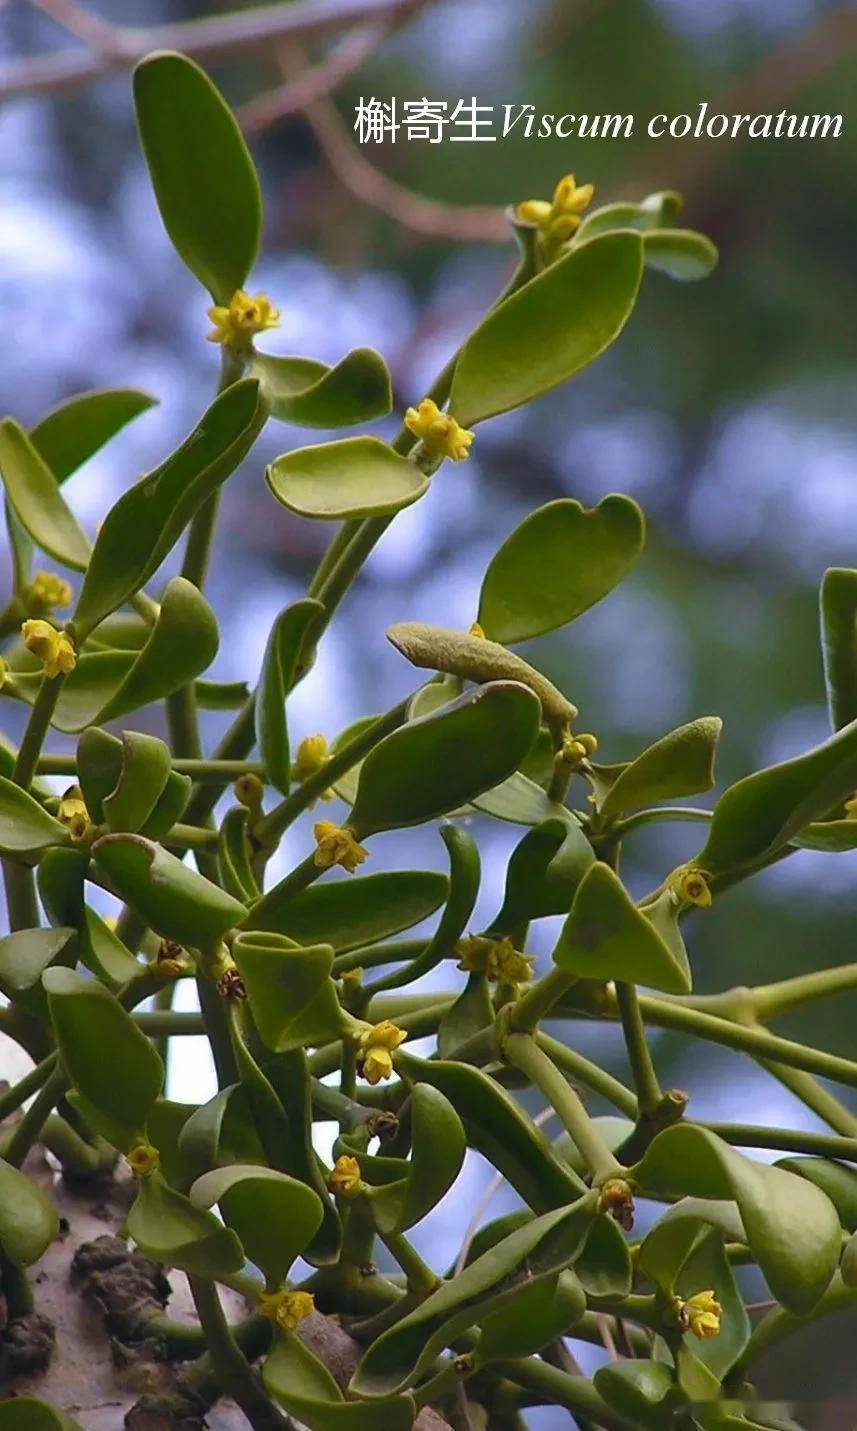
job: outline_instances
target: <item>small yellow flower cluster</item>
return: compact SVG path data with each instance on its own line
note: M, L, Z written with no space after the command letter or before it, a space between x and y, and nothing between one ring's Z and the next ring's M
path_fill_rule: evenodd
M0 688L1 690L5 682L8 671L8 664L4 658L0 655Z
M324 735L320 733L303 738L298 747L293 765L293 777L299 781L304 781L322 769L326 764L329 758L327 741Z
M159 1166L159 1155L158 1150L145 1140L141 1139L133 1145L126 1155L126 1159L135 1177L139 1179L144 1179L152 1175Z
M216 305L207 310L207 315L214 326L207 335L208 341L240 350L247 348L254 336L263 331L279 326L280 313L264 292L251 296L243 290L237 290L233 295L229 305Z
M66 633L59 631L47 621L39 619L25 620L21 628L22 637L26 649L39 658L43 664L44 674L49 678L53 678L61 674L66 675L75 669L77 659L74 645Z
M60 800L57 812L57 819L68 828L73 840L82 841L94 828L79 785L75 784L67 789Z
M711 907L712 902L712 894L704 874L696 868L685 866L676 871L670 880L670 886L673 892L682 903L691 904L701 908Z
M368 851L358 843L353 833L347 826L339 827L329 821L319 821L312 828L317 847L313 857L314 863L318 868L326 869L338 864L348 872L353 873L368 857Z
M359 1196L362 1191L362 1184L359 1164L356 1158L346 1155L338 1157L328 1178L327 1186L334 1195L348 1199Z
M696 1293L682 1303L679 1314L680 1327L684 1331L689 1331L700 1340L710 1339L718 1335L721 1329L722 1305L716 1300L713 1289L707 1289Z
M458 941L455 952L459 955L458 968L464 971L484 973L490 983L517 985L529 982L533 976L532 959L515 949L510 938L493 939L486 936L469 936Z
M570 174L562 178L557 184L551 201L541 200L528 200L518 204L516 212L520 221L537 226L539 233L539 243L546 261L550 262L558 256L563 246L570 239L580 226L581 216L593 199L595 190L592 184L577 185L574 176Z
M54 607L67 607L71 603L73 596L72 586L53 572L37 571L28 585L23 588L21 595L26 611L33 616L45 615Z
M390 1077L393 1071L392 1053L407 1037L406 1033L389 1020L385 1020L375 1026L367 1027L359 1038L357 1054L357 1071L370 1085L375 1085L381 1081Z
M564 735L561 750L561 756L564 763L575 768L584 760L594 755L598 747L597 738L592 734L586 732L576 736L569 730Z
M283 1289L277 1292L265 1295L261 1298L258 1308L260 1314L276 1324L283 1331L294 1332L302 1321L315 1311L313 1294L302 1291L290 1291Z
M442 412L433 400L425 398L417 408L409 407L406 412L404 421L407 428L414 436L422 440L426 448L432 455L445 457L457 462L467 458L474 436L473 432L464 428L449 414Z
M845 802L844 807L847 819L852 820L857 819L857 791Z
M601 1187L598 1205L598 1212L609 1214L625 1232L630 1232L634 1227L635 1209L631 1187L624 1179L614 1178L605 1182Z

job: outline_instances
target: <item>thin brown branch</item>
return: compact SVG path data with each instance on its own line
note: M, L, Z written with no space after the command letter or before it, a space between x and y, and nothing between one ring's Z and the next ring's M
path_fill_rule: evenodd
M64 30L81 40L96 54L113 54L116 39L116 27L94 14L74 0L28 0L31 7L45 14Z
M383 20L356 29L340 43L333 47L321 61L287 83L263 93L236 109L236 115L245 134L259 133L281 119L305 109L307 105L328 95L381 46L393 27L391 20Z
M27 95L65 93L133 66L145 55L156 49L178 50L204 62L266 49L279 40L299 38L306 40L322 37L368 20L408 14L422 0L334 0L295 0L289 4L272 4L237 13L192 21L144 28L112 27L108 54L102 42L96 54L90 49L73 49L21 59L0 67L0 100Z

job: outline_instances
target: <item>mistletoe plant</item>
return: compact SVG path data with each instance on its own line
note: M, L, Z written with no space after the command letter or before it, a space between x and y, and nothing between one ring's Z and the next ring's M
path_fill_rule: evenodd
M150 1291L112 1307L113 1344L148 1346L172 1368L127 1414L128 1426L195 1426L224 1394L256 1429L299 1422L315 1431L406 1431L429 1407L461 1427L519 1428L529 1406L564 1407L582 1428L765 1426L748 1379L757 1353L857 1296L857 1119L817 1078L857 1087L857 1063L777 1036L765 1026L785 1010L857 983L854 966L696 999L682 929L732 886L799 850L857 847L857 571L829 571L822 590L822 641L834 736L816 750L738 781L706 812L664 803L711 789L719 720L695 718L632 759L603 764L570 699L514 648L575 620L631 572L644 546L644 517L629 497L610 495L591 511L565 498L528 515L491 559L469 632L398 621L386 635L416 673L411 697L336 734L289 741L289 695L308 671L335 611L396 512L421 498L445 461L465 461L480 423L531 401L580 372L616 339L632 312L646 266L680 279L704 277L717 259L708 239L675 226L680 202L672 192L592 210L593 189L563 178L550 201L525 201L510 216L521 254L510 284L389 442L364 434L289 450L265 472L272 499L304 519L339 523L305 596L277 615L253 689L205 680L218 646L218 622L203 593L220 489L270 420L325 430L369 423L391 412L390 375L377 352L358 348L332 367L256 347L279 316L271 298L247 290L262 227L258 178L232 114L203 72L178 53L149 57L134 76L140 136L163 222L177 252L212 296L210 339L223 355L219 392L185 442L116 501L91 544L63 497L63 481L152 400L127 388L82 394L27 431L10 417L0 427L14 591L4 612L3 695L31 708L19 749L2 748L0 832L10 931L0 942L1 1028L32 1056L33 1070L1 1094L0 1272L7 1313L2 1431L69 1431L77 1406L15 1393L16 1349L36 1322L47 1362L52 1338L28 1275L56 1239L58 1190L32 1174L38 1146L50 1149L68 1179L99 1178L131 1190L120 1235L76 1248L74 1267L105 1304L107 1270L126 1259ZM666 1027L748 1053L803 1099L831 1133L695 1122L683 1093L660 1085L645 1027ZM466 1232L452 1268L427 1264L408 1236L454 1185L468 1147L479 1151L519 1197L519 1210ZM703 847L637 902L617 872L625 838L664 819L709 822ZM480 867L472 814L522 826L496 916L473 928ZM165 1046L188 1032L208 1036L219 1089L200 1107L164 1098ZM377 833L437 822L449 871L362 871ZM627 1084L542 1029L545 1019L619 1021L627 1048ZM276 883L265 874L286 830L324 795L337 801L314 825L305 858ZM549 972L535 978L527 930L546 916L564 916ZM624 1352L587 1379L567 1347L606 1336ZM169 739L107 727L163 700ZM739 1281L744 1264L759 1269L773 1300L753 1326ZM197 1318L169 1320L165 1271L186 1277ZM551 1142L514 1095L532 1088L565 1129ZM201 749L198 707L234 711L215 751ZM318 1326L348 1331L350 1378L326 1356ZM171 996L180 980L196 979L199 1013L173 1011ZM441 965L449 975L444 994L400 992ZM186 532L181 575L153 588L162 564ZM636 1199L662 1205L651 1231L634 1237ZM331 1168L320 1155L316 1121L339 1124ZM47 751L51 729L79 737L72 756ZM32 569L34 548L83 581ZM119 901L115 922L96 912L92 888ZM616 1117L590 1117L589 1092L615 1106ZM737 1148L799 1153L771 1165ZM396 938L438 913L432 933ZM71 782L58 797L45 775Z

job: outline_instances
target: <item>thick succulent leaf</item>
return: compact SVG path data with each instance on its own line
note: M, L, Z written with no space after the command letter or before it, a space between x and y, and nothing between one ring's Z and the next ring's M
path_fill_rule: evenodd
M114 996L97 981L84 978L67 969L55 967L44 972L43 981L62 1063L73 1086L92 1107L127 1134L126 1145L144 1131L148 1114L163 1086L164 1068L158 1053Z
M503 905L491 925L492 931L507 933L521 923L550 915L566 914L570 910L575 893L582 879L595 860L595 855L579 823L558 819L549 819L537 825L527 833L512 852L507 867Z
M638 1265L640 1274L655 1284L668 1297L675 1295L686 1298L704 1289L711 1289L723 1310L720 1331L716 1338L700 1343L689 1333L684 1344L708 1370L721 1378L729 1371L745 1347L751 1331L750 1320L725 1249L722 1229L705 1220L704 1208L694 1207L692 1198L679 1204L648 1233L640 1247Z
M180 257L219 304L228 304L235 291L242 288L257 258L262 224L262 202L257 174L237 122L214 84L198 65L179 53L155 52L140 63L134 72L134 99L141 142L164 226Z
M232 952L244 982L252 1013L262 1042L273 1052L284 1053L309 1045L319 1045L340 1037L347 1027L348 1021L341 1007L331 973L334 952L329 944L300 947L273 933L241 933L234 941Z
M579 828L579 823L565 807L550 799L545 790L521 770L517 770L497 786L471 799L471 805L482 814L511 823L527 825L538 825L547 820L559 820Z
M0 777L0 853L23 863L34 864L48 848L70 844L71 837L65 826L48 814L34 798L6 777Z
M447 877L440 872L395 870L314 885L284 900L275 888L255 904L243 922L248 929L275 931L303 945L329 944L338 953L382 940L413 926L429 916L441 905L450 887Z
M853 721L820 745L805 754L751 774L728 788L715 805L707 841L694 862L714 876L724 875L758 861L770 859L806 826L829 812L857 789L857 721Z
M38 453L60 484L132 420L156 404L157 400L145 392L130 388L120 388L88 391L74 396L50 411L30 432L30 440Z
M68 925L49 929L38 928L18 930L0 938L0 993L32 1015L43 1016L45 1009L45 997L41 982L43 971L59 960L67 966L74 962L76 929Z
M438 1204L455 1181L463 1163L467 1145L464 1129L455 1108L439 1090L428 1084L417 1084L413 1090L411 1104L411 1133L412 1149L410 1161L403 1164L404 1176L373 1191L371 1198L371 1210L380 1233L402 1232L419 1222Z
M243 1085L233 1084L220 1090L206 1103L191 1111L178 1136L179 1151L191 1176L198 1178L216 1168L242 1164L264 1165L264 1153L253 1123L247 1093Z
M428 488L429 480L416 465L398 454L386 443L372 436L361 436L306 447L281 455L266 469L266 478L272 494L283 506L303 517L328 520L376 516L393 513L415 502Z
M86 569L91 549L89 541L66 504L54 475L23 428L10 417L0 421L0 472L10 504L24 529L38 547L63 565L79 571Z
M152 1175L140 1181L136 1200L127 1217L127 1232L145 1255L164 1265L213 1280L241 1270L245 1260L241 1244L234 1231L224 1226L213 1213L196 1207L189 1199L169 1186L156 1170Z
M552 954L555 964L564 972L578 977L639 983L671 993L687 993L691 987L689 965L676 929L678 943L665 941L645 913L636 906L616 874L603 862L595 862L587 872L578 887L570 912Z
M558 1277L522 1283L517 1300L483 1319L474 1358L477 1366L488 1365L493 1361L532 1355L573 1327L586 1309L586 1295L574 1272L566 1270L559 1273Z
M454 1107L464 1125L469 1144L490 1161L529 1206L539 1212L566 1205L580 1197L585 1188L580 1178L558 1158L548 1142L515 1100L497 1083L480 1069L463 1063L420 1059L400 1049L397 1055L397 1070L412 1084L427 1083L440 1090Z
M820 593L821 644L828 706L832 728L839 730L857 718L857 569L831 568L824 573Z
M235 1231L249 1260L261 1269L270 1284L278 1286L285 1281L293 1263L314 1236L322 1221L322 1205L317 1195L303 1183L271 1168L248 1165L235 1165L210 1171L195 1181L190 1191L191 1202L198 1208L208 1209L217 1204L225 1223Z
M219 395L186 441L158 468L125 492L107 515L98 533L74 617L74 625L80 640L145 584L167 555L198 508L238 466L263 426L267 411L255 380L244 378Z
M249 905L259 899L260 892L252 864L252 857L248 838L249 810L242 805L229 810L222 820L218 834L218 867L221 886L235 898Z
M204 949L214 948L228 930L240 923L246 912L243 905L164 849L141 836L110 834L96 841L92 848L93 856L120 897L128 902L157 933L181 944Z
M83 1431L81 1424L59 1409L40 1399L27 1395L21 1396L17 1395L0 1403L0 1431Z
M575 248L496 307L467 340L457 361L449 408L465 427L530 401L575 375L601 354L617 338L634 307L643 268L643 243L638 233L629 231L610 233Z
M122 762L117 783L113 790L103 801L104 816L109 829L115 832L138 832L151 814L165 786L171 771L171 756L168 746L156 737L139 732L125 732L122 737Z
M40 1258L59 1231L59 1220L54 1206L44 1193L20 1170L0 1158L0 1247L8 1260L18 1266L29 1266Z
M664 229L651 230L644 235L644 258L647 267L660 271L678 281L693 281L705 278L711 274L717 265L719 257L718 249L707 236L692 229Z
M778 1160L777 1166L807 1179L821 1189L828 1197L835 1207L842 1226L851 1233L857 1230L857 1172L854 1168L831 1159L816 1157L792 1157Z
M794 836L790 843L798 848L831 853L849 852L857 847L857 820L847 818L845 819L810 823Z
M359 348L351 351L333 367L312 359L254 354L250 370L259 379L273 417L304 427L331 429L372 421L387 415L392 409L391 377L383 358L373 348Z
M483 1031L493 1026L496 1015L491 999L488 982L483 973L471 972L463 989L450 1006L445 1010L438 1026L437 1043L439 1057L444 1060L452 1058L458 1048Z
M575 1273L581 1285L589 1297L623 1297L631 1291L633 1278L633 1271L628 1242L617 1224L610 1216L602 1214L595 1218L579 1256L575 1263ZM598 1122L601 1126L607 1120L599 1118Z
M263 660L255 704L255 732L261 760L269 782L282 794L288 794L290 782L290 753L285 704L300 669L301 657L308 634L325 610L320 603L307 597L288 606L276 618L271 628Z
M358 1365L349 1386L359 1395L372 1398L400 1391L431 1364L436 1356L465 1330L509 1306L521 1295L518 1274L526 1272L528 1283L536 1283L564 1269L582 1243L593 1216L595 1196L589 1193L570 1206L541 1215L509 1235L453 1278L445 1282L421 1304L373 1342Z
M529 514L504 542L488 566L481 589L478 619L487 637L504 644L513 644L549 632L568 623L606 596L630 572L642 552L645 536L645 520L638 505L628 497L611 494L590 510L574 499L558 499Z
M77 849L55 849L47 852L39 864L37 881L40 898L56 935L64 926L74 931L74 943L60 961L71 968L78 960L111 989L119 989L140 972L140 965L115 932L85 902L85 881L89 863L88 853Z
M701 717L677 728L661 738L631 762L616 766L593 765L592 783L598 800L598 811L602 820L611 820L626 811L678 797L701 793L710 789L714 782L714 757L723 722L717 717Z
M462 805L496 785L515 770L535 740L540 721L541 708L537 697L526 687L516 683L494 681L444 707L439 713L421 718L396 730L374 747L362 765L356 799L349 822L359 836L426 822Z
M683 205L682 195L675 191L660 191L647 196L641 203L618 202L605 205L590 210L583 219L573 241L574 245L587 241L599 234L632 228L644 234L656 229L673 227Z
M670 1421L669 1404L676 1394L675 1375L673 1370L663 1362L647 1359L629 1360L623 1358L600 1368L595 1374L594 1381L595 1389L611 1409L628 1418L630 1425L655 1428L665 1424L665 1415Z
M325 1174L313 1144L312 1082L306 1052L301 1048L274 1057L265 1064L264 1070L278 1097L286 1117L288 1130L280 1148L283 1169L313 1189L318 1194L323 1210L323 1220L314 1238L304 1251L304 1259L316 1265L328 1263L338 1258L342 1239L342 1227L339 1216L327 1188Z
M838 1215L829 1198L811 1182L779 1168L749 1160L707 1130L688 1124L674 1126L657 1135L632 1173L636 1184L650 1193L733 1200L737 1203L750 1247L775 1297L788 1310L806 1315L826 1291L838 1263L841 1236Z
M279 1332L275 1336L272 1348L262 1368L263 1383L270 1396L311 1431L410 1431L416 1412L411 1396L403 1395L365 1402L345 1400L339 1387L327 1367L298 1336Z

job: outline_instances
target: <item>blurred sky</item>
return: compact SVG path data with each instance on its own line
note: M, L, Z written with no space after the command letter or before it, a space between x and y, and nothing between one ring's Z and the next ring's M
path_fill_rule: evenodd
M705 284L677 285L650 273L634 319L617 347L568 388L480 430L471 462L442 474L427 498L397 517L327 640L317 667L293 700L293 735L335 730L411 690L412 674L384 639L385 626L408 617L465 627L474 617L484 564L522 514L562 494L590 503L612 490L634 494L650 519L649 549L632 579L570 629L535 644L531 653L575 700L608 761L626 758L673 725L705 712L726 717L720 776L730 778L803 749L827 734L817 635L817 585L827 564L857 565L857 437L853 403L857 168L854 163L855 28L852 9L803 0L534 0L442 0L426 6L341 86L336 103L349 128L359 96L535 103L538 110L635 114L634 139L366 146L359 153L401 186L452 205L498 204L547 195L565 171L596 183L599 201L677 186L686 192L685 222L711 234L721 248L721 267ZM140 384L161 401L68 483L67 494L90 531L117 494L180 440L211 397L218 355L204 340L206 299L163 235L135 138L128 77L122 75L60 99L26 98L0 107L0 309L5 316L2 408L28 424L69 394L100 385ZM392 368L399 404L419 398L441 363L503 285L514 261L513 246L431 240L361 202L333 172L312 130L299 115L275 124L252 140L267 200L266 246L253 283L280 303L284 322L267 347L334 361L355 344L377 345ZM689 936L700 989L779 976L853 958L856 857L802 854L726 898ZM227 490L210 586L223 631L217 674L253 681L272 616L302 589L328 533L277 508L261 479L265 461L307 439L297 429L273 424ZM665 1077L690 1088L697 1113L726 1118L739 1097L745 1121L811 1121L789 1093L736 1056L712 1052L689 1068L674 1035L654 1038ZM810 141L652 141L644 135L649 114L694 111L706 99L714 110L845 114L842 138ZM699 827L668 826L628 845L628 880L642 891L695 849ZM23 0L0 5L0 53L4 62L75 42ZM103 0L91 7L108 20L148 25L220 12L217 4ZM237 105L281 83L270 55L217 65L216 78ZM857 1005L846 999L782 1030L845 1052ZM376 862L444 864L435 831L379 839ZM479 823L488 854L481 914L493 914L514 829ZM582 1030L579 1046L623 1069L618 1044L603 1031ZM179 1097L202 1095L206 1067L186 1064ZM305 852L307 829L290 833L281 864ZM4 726L14 736L19 714L7 704ZM210 716L205 736L215 738L223 717Z

